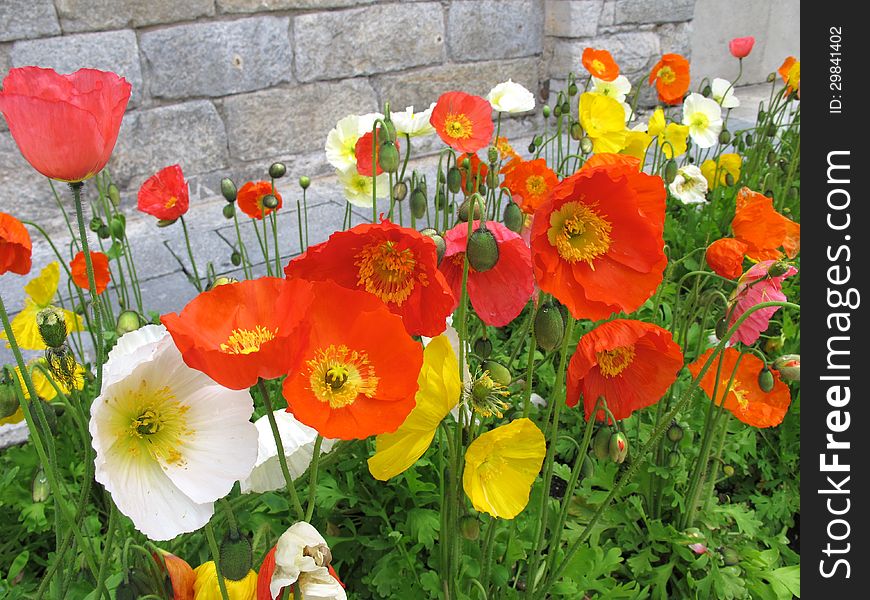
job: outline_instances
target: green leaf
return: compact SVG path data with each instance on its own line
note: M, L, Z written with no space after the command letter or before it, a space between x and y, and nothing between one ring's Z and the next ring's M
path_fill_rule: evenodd
M116 260L124 254L124 246L115 240L110 248L106 253L109 260Z
M18 554L12 562L6 579L10 581L14 579L25 567L29 559L29 551L25 549Z
M408 513L406 521L408 528L413 536L428 549L431 549L434 544L440 527L440 517L438 513L433 510L418 508L413 508Z
M792 595L800 598L800 568L797 564L792 566L782 567L771 572L764 574L763 577L771 583L775 587L780 586L786 590L787 595L779 594L781 598L788 598Z

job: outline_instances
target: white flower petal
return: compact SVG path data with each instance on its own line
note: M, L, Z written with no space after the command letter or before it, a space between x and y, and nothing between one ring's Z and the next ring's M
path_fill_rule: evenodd
M740 102L734 93L731 82L721 78L714 78L711 84L711 94L713 99L726 109L735 108L740 106Z
M103 369L103 388L119 380L141 363L151 359L168 336L168 332L163 325L147 325L121 336L108 355L108 360Z
M619 75L612 81L605 81L592 76L593 92L612 97L618 101L623 102L631 90L631 84L628 78L623 75Z
M306 522L301 521L294 524L283 533L276 544L275 561L275 569L270 584L270 591L273 597L277 596L279 591L283 588L293 584L299 579L300 574L317 571L321 569L328 572L325 567L317 565L312 557L303 554L306 546L315 547L321 545L327 545L325 540L315 528Z
M336 579L330 574L325 567L316 571L302 574L299 579L299 587L305 600L346 600L347 596L345 591Z
M487 94L487 99L495 110L500 112L517 113L526 112L534 109L535 105L534 95L530 91L520 84L509 80L497 85Z
M408 107L404 111L391 113L391 118L396 128L397 133L401 135L407 135L410 137L419 137L434 134L435 130L430 121L431 115L436 103L433 102L425 111L415 113L412 105Z

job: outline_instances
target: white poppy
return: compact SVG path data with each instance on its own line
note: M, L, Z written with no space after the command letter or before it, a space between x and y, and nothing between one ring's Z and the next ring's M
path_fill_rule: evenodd
M718 142L718 138L723 126L721 107L715 100L705 97L697 93L692 93L684 100L682 124L689 127L689 134L692 140L701 148L708 148L713 146Z
M256 462L252 471L246 479L240 481L241 493L255 492L260 493L281 489L286 485L278 456L278 448L267 415L263 415L254 424L257 429L259 442ZM315 441L318 434L316 430L296 420L294 416L285 410L281 410L273 412L283 448L290 476L295 480L307 470L313 458ZM328 452L334 444L334 440L324 439L321 445L321 453Z
M432 111L436 103L433 102L425 111L415 113L413 106L409 106L403 112L391 112L391 118L399 135L407 135L410 137L419 137L434 134L435 130L430 121Z
M687 204L696 204L705 202L708 185L707 181L697 166L689 164L679 169L673 182L669 185L669 189L672 195Z
M121 512L131 518L136 528L152 540L169 540L182 533L195 531L206 524L214 512L214 502L228 494L237 480L246 478L253 467L257 453L257 432L250 420L254 405L249 392L232 390L219 385L202 372L187 367L167 330L161 325L150 325L124 335L110 353L105 367L102 394L92 402L90 428L95 455L95 479L104 486Z
M497 85L487 94L487 99L495 110L500 112L515 113L527 112L534 109L535 105L535 100L533 94L521 84L513 82L509 79L508 81Z
M347 201L355 206L363 208L372 208L372 188L373 184L372 177L365 176L358 173L355 164L352 168L343 171L341 170L337 171L338 178L343 187L344 195ZM389 191L389 182L387 173L377 176L377 186L376 193L378 198L387 198Z
M711 84L711 97L724 108L729 109L739 107L741 103L734 93L731 82L721 78L714 78Z
M275 556L275 567L270 583L270 593L273 599L278 597L282 589L291 585L298 585L303 598L315 600L346 600L347 596L341 585L331 574L328 569L332 557L326 541L313 526L306 522L297 522L285 531L277 542Z
M607 81L593 77L592 78L593 87L592 91L596 93L610 97L620 102L624 102L631 89L631 84L628 78L624 75L620 75L611 81Z
M359 131L360 127L359 123L360 117L356 115L349 115L339 121L327 136L325 150L328 162L337 169L343 171L356 168L355 146L361 135Z
M384 115L380 113L367 113L358 117L358 132L359 136L372 132L376 120L384 118Z

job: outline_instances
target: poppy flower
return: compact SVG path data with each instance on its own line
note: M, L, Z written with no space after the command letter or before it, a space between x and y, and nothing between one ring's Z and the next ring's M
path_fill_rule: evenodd
M114 73L90 69L81 69L72 74L62 75L51 69L29 66L10 70L0 87L0 111L4 114L11 134L26 160L40 173L52 179L69 182L83 181L101 171L108 161L116 142L120 126L131 92L131 84Z
M280 209L283 203L281 196L276 189L273 192L272 183L265 181L259 181L257 182L247 182L238 190L237 197L237 203L239 208L247 215L251 218L261 220L272 212ZM274 195L277 200L277 206L273 209L268 208L263 205L263 198L268 195Z
M500 136L496 139L495 146L499 150L499 155L502 160L509 159L519 158L519 156L514 149L507 138L504 136ZM502 169L501 173L505 173L504 169L506 165Z
M107 288L110 278L109 260L107 255L101 252L90 251L90 256L94 273L95 285L97 294L101 294ZM78 287L87 290L89 289L89 283L87 271L87 266L84 253L79 251L70 263L70 267L73 281Z
M474 310L484 323L496 327L504 326L517 317L528 302L534 291L530 251L520 235L508 229L503 224L487 220L486 227L494 236L498 245L499 257L495 266L485 272L479 272L469 265L467 291ZM455 296L454 309L458 306L461 296L463 271L468 235L468 224L461 222L445 233L446 251L439 267ZM480 222L475 220L473 230L478 228Z
M585 417L589 419L599 396L604 396L608 408L617 420L625 419L635 411L655 404L673 383L683 365L683 356L679 346L668 331L656 325L634 320L621 319L604 323L581 337L567 370L567 406L576 406L582 395ZM605 420L606 413L599 409L596 420Z
M677 54L664 54L660 61L652 68L649 78L649 85L655 84L659 99L666 104L679 104L690 86L689 61Z
M6 213L0 211L0 275L9 272L24 275L30 272L31 266L32 244L28 231L20 221Z
M595 49L587 47L583 51L581 60L583 65L592 76L603 81L612 81L620 75L620 70L609 51L602 49Z
M58 262L54 261L45 266L38 276L27 283L24 287L25 294L24 307L13 319L11 323L12 332L17 342L22 349L35 350L45 350L47 347L40 334L36 321L37 314L43 309L51 305L58 289L60 273L60 267ZM67 332L83 331L83 322L82 317L69 310L61 309L65 317ZM4 328L0 328L0 339L7 339Z
M533 214L546 199L551 191L559 182L558 176L548 167L545 159L541 158L528 161L521 161L505 176L502 187L510 190L512 199L528 214Z
M734 92L734 87L731 81L720 78L714 78L711 83L711 98L726 109L736 108L740 106L740 102Z
M372 156L373 150L372 145L374 137L371 131L367 131L358 139L355 145L354 152L356 159L356 168L358 173L363 176L372 177ZM384 171L380 164L380 128L378 128L378 147L376 151L377 164L376 175L381 175ZM400 151L399 141L396 138L395 143L397 151Z
M782 258L781 246L788 258L794 258L800 250L800 225L778 213L773 206L773 200L744 186L737 194L735 214L731 224L734 236L750 246L745 254L754 261Z
M186 213L189 206L189 196L188 185L184 178L181 167L177 164L165 168L153 175L142 184L138 193L138 209L143 212L165 221L174 221Z
M521 418L482 434L471 443L466 451L463 478L463 488L476 511L485 512L497 518L514 519L527 505L532 485L540 471L546 451L545 437L539 428L529 418Z
M587 135L593 142L593 148L596 153L617 153L626 145L625 111L619 102L614 98L590 92L581 94L579 106L579 116L581 124Z
M347 600L344 585L339 579L331 564L332 554L326 541L315 528L306 522L297 522L288 528L280 537L277 544L266 554L261 565L257 583L257 600L275 600L282 597L283 591L288 588L292 590L297 584L303 598L315 598L319 600Z
M295 340L294 344L301 350L302 359L283 382L283 394L290 412L301 422L313 428L326 438L362 439L372 435L395 431L414 407L418 376L422 363L422 348L407 333L400 317L394 314L377 298L365 292L343 288L330 281L316 281L312 284L314 299L305 318L311 324L310 337L306 340Z
M160 557L156 554L153 555L155 561L160 568L164 568L169 577L173 595L173 600L194 600L194 584L196 576L191 566L184 560L175 555L160 549Z
M633 312L650 297L660 283L667 260L664 251L663 231L666 193L661 177L648 175L637 171L639 161L632 157L602 155L594 167L582 169L556 186L549 199L535 214L532 227L531 240L535 277L539 287L559 299L575 318L603 319L618 311Z
M342 185L345 199L352 205L363 208L371 208L373 200L372 195L373 187L376 186L375 192L378 198L387 198L390 192L388 174L383 174L374 178L365 176L358 173L354 167L345 171L335 171L339 181Z
M487 99L491 104L494 110L500 112L513 113L511 114L526 112L534 109L535 105L534 95L530 91L520 84L509 79L506 82L500 83L490 90Z
M722 238L710 244L706 250L705 258L707 263L716 274L729 279L736 279L741 276L743 269L743 261L749 246L741 240L734 238Z
M717 101L697 93L692 93L685 100L683 107L683 124L689 128L689 134L691 138L699 148L709 148L718 143L719 137L723 124L721 113L722 108Z
M647 149L652 141L652 136L645 132L640 130L626 130L625 135L625 142L623 147L620 151L621 154L629 155L640 160L644 159L646 155Z
M800 84L800 63L794 56L788 56L777 71L778 72L786 85L786 93L796 90L799 90Z
M432 239L410 228L405 228L385 220L377 224L361 224L350 229L333 233L327 241L312 247L289 263L284 270L286 277L297 277L312 281L330 280L345 288L363 290L376 296L394 313L401 316L406 329L410 335L436 336L444 331L447 316L453 311L455 301L452 291L438 268L436 247Z
M222 600L223 597L218 580L217 569L214 561L208 561L198 566L194 571L196 578L194 584L194 600ZM252 568L242 580L232 580L224 577L224 582L228 598L232 600L256 600L258 577L256 572Z
M686 204L699 204L707 201L706 195L709 185L698 167L692 164L688 164L678 169L674 181L667 187L674 197Z
M786 301L787 299L781 288L783 280L797 273L793 266L789 266L782 275L773 276L768 273L769 269L777 261L767 260L755 264L740 277L737 287L730 297L728 306L730 315L729 328L749 309L759 303L774 301ZM741 325L731 338L734 341L750 345L757 341L761 333L768 328L770 319L778 311L780 307L767 307L753 312Z
M708 183L708 187L712 190L721 185L728 185L730 175L730 186L739 181L741 173L742 158L739 154L733 153L724 153L719 156L717 160L709 159L705 160L701 166L701 171Z
M476 152L490 143L494 129L491 104L485 98L456 91L443 93L439 98L432 112L430 122L443 141L455 150L461 152Z
M755 43L755 38L752 36L733 38L729 43L729 51L735 58L742 59L749 55Z
M722 405L738 419L750 426L761 428L776 426L782 422L790 404L791 399L788 387L780 378L776 371L772 370L774 377L774 386L770 392L765 392L759 387L758 376L764 366L763 362L752 353L742 354L734 348L726 348L721 358L722 366L718 369L718 359L715 359L700 382L700 386L717 405ZM715 349L711 348L686 367L696 377ZM719 385L716 386L717 369L719 373ZM716 398L712 398L716 387ZM741 362L737 365L738 357Z
M303 323L308 305L312 302L311 285L306 281L275 278L261 278L218 286L195 297L179 314L172 313L161 316L161 320L171 334L187 365L203 372L225 387L238 390L248 388L256 384L259 378L272 379L283 376L298 365L301 349L306 337Z
M432 111L435 105L433 101L427 109L421 112L415 112L413 106L408 106L404 111L398 112L391 112L391 118L395 126L397 134L402 135L406 135L411 138L426 136L436 133L430 122Z

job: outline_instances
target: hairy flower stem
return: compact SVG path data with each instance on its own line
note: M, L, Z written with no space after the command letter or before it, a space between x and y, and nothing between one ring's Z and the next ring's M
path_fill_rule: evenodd
M315 507L316 494L318 477L318 470L322 444L323 440L323 436L318 434L315 442L312 460L309 473L310 477L309 481L308 500L305 516L305 521L310 522L312 518Z
M193 273L194 285L198 292L202 292L202 286L195 260L193 254L189 234L184 217L180 215L179 219L182 225L183 232L187 251Z
M90 253L82 206L81 192L84 182L73 182L68 185L73 193L78 227L82 249L85 260L91 303L94 308L93 325L96 331L94 338L95 346L96 388L98 395L102 389L103 351L104 346L103 337L103 330L101 320L101 313L99 309L99 299L97 294L93 264Z
M306 514L302 507L292 478L290 474L286 459L285 451L274 415L273 408L268 390L263 379L259 379L257 385L264 403L267 417L276 445L280 467L285 480L286 488L290 500L299 520L306 520Z
M212 558L215 565L216 577L221 595L223 600L231 600L227 590L225 581L222 573L220 561L220 554L219 547L216 540L211 522L210 522L205 525L205 531Z

